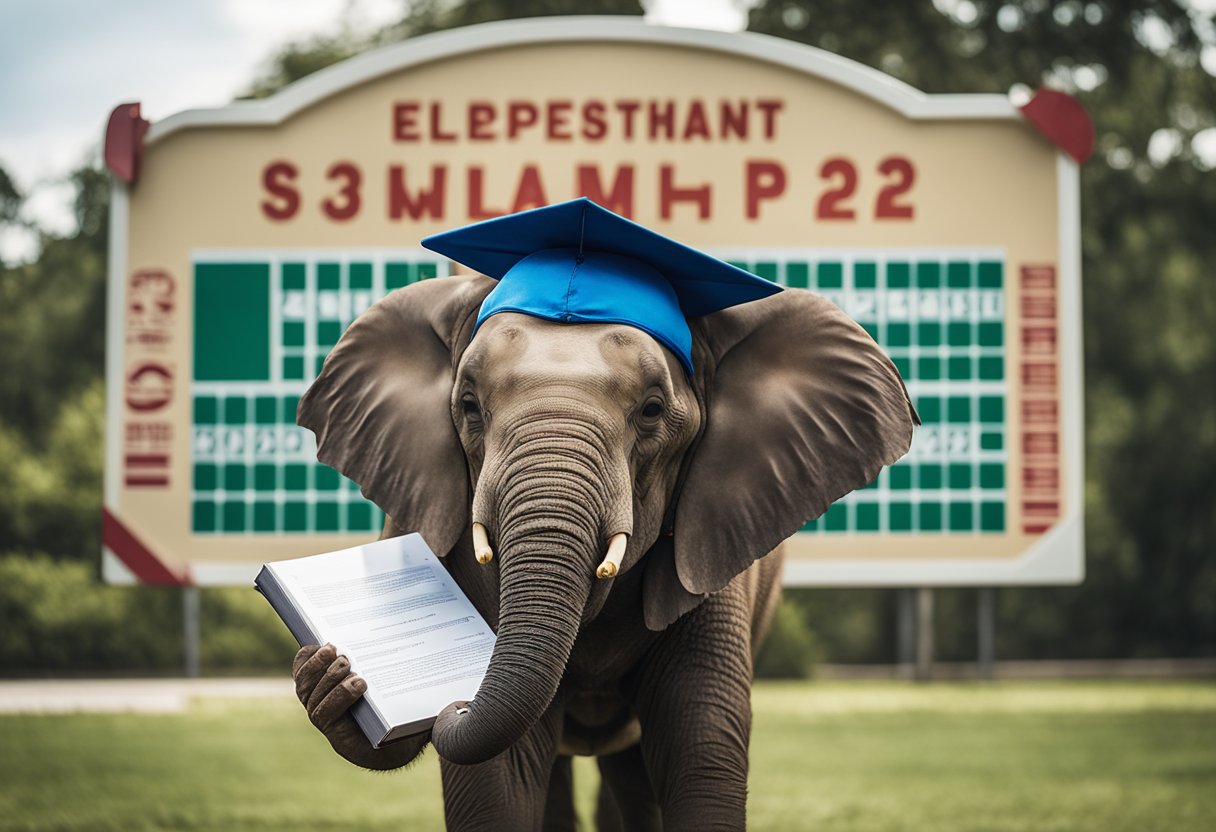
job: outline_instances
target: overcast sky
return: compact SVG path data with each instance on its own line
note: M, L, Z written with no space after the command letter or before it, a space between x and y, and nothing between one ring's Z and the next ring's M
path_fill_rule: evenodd
M406 0L29 0L0 0L0 163L29 197L26 213L43 226L59 232L71 231L70 189L59 180L99 147L104 123L113 106L124 101L140 101L145 118L157 120L184 109L224 105L240 94L279 48L290 41L330 32L344 24L366 31L400 19ZM653 22L735 30L745 27L747 0L650 0L648 18ZM10 260L34 253L33 241L23 233L0 234L0 255Z

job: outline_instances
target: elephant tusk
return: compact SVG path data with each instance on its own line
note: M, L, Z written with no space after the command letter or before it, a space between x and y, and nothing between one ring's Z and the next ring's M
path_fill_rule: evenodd
M597 577L603 579L616 577L628 543L628 535L623 532L619 532L610 539L607 553L603 561L596 570Z
M483 565L489 563L493 558L493 551L489 544L487 532L485 526L475 521L472 525L473 544L475 555L478 562Z

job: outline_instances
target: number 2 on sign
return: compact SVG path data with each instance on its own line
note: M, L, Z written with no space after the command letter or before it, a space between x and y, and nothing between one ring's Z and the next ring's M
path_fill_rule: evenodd
M816 218L820 220L852 220L856 218L856 212L851 203L858 184L858 172L853 162L843 157L833 157L824 161L819 172L820 178L829 184L829 189L822 194L817 203ZM879 219L914 219L914 205L902 199L909 193L915 181L915 169L910 160L900 156L890 156L879 162L877 169L885 184L878 193L874 208L874 218Z

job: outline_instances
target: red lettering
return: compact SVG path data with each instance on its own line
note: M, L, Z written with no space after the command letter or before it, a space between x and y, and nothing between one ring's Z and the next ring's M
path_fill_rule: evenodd
M660 167L660 216L664 219L670 219L672 215L672 207L675 202L684 201L696 202L698 206L698 214L700 219L707 219L710 214L710 206L711 186L707 184L696 187L684 188L678 188L674 183L674 165L665 164Z
M569 128L568 120L574 104L568 100L555 100L547 102L547 117L546 121L547 133L547 139L558 141L567 141L573 138Z
M494 104L489 102L471 102L468 109L468 124L469 140L474 141L489 141L495 138L493 131L486 128L493 123L496 117L496 109Z
M530 208L541 207L548 204L537 165L528 164L522 171L520 181L516 190L516 194L512 209L513 214Z
M507 119L508 125L507 134L509 139L515 140L522 129L533 126L538 122L538 111L535 105L527 101L510 101L508 105L508 115Z
M298 169L293 163L285 161L276 161L266 165L263 171L262 181L264 189L273 199L264 199L261 203L261 210L268 219L275 221L283 221L293 218L298 211L300 203L300 195L294 184L298 174Z
M615 103L618 111L620 111L623 117L623 135L625 139L632 140L634 131L634 117L641 105L639 101L633 100L619 100Z
M611 192L606 195L596 165L580 165L577 169L579 196L585 196L600 205L628 218L633 217L634 173L634 165L620 165L613 179Z
M418 101L411 102L397 102L393 107L393 140L398 141L417 141L421 139L418 129L417 119L419 107Z
M783 166L775 161L748 160L746 167L745 191L746 195L746 215L748 219L757 219L759 215L760 201L766 199L774 199L784 192L786 185L786 176Z
M420 188L416 197L411 197L406 187L406 171L404 165L391 165L388 174L388 211L390 219L398 220L407 214L413 220L420 220L425 216L437 220L443 220L446 189L446 165L432 165L430 188Z
M820 177L825 180L830 180L839 176L841 180L838 186L825 192L819 199L817 207L817 219L850 220L855 218L854 208L839 205L851 197L856 188L857 176L855 167L851 161L840 157L834 157L825 161L820 170Z
M351 219L358 213L361 203L360 191L361 173L357 166L349 162L338 162L330 166L326 173L326 178L332 181L345 180L345 183L339 191L340 202L331 197L326 197L322 202L322 209L329 218L336 221L345 221Z
M709 139L710 135L703 103L698 99L694 99L691 103L682 138L686 141L694 137Z
M457 140L456 134L451 132L444 132L441 125L442 111L442 102L436 101L432 101L429 108L430 114L430 139L435 142L449 142Z
M484 205L484 169L480 166L469 166L467 180L467 202L469 218L473 220L479 220L488 219L504 215L506 211L495 209L487 209Z
M756 102L757 107L762 111L764 120L764 138L769 139L774 138L776 131L776 115L784 106L784 102L780 100L762 99L758 99Z
M607 126L605 118L606 106L603 102L594 100L583 103L583 124L582 135L584 139L593 141L603 139L607 132Z
M737 110L733 109L730 101L723 99L720 103L720 137L725 140L733 133L735 137L746 140L748 133L748 123L749 107L747 101L739 101Z
M675 101L669 100L663 103L653 100L649 102L648 110L649 138L653 140L659 137L659 130L662 129L665 134L664 138L671 140L674 136Z

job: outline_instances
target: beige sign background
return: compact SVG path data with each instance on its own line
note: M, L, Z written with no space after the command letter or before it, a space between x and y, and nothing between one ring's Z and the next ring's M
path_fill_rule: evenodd
M872 70L809 48L758 36L666 29L624 20L561 19L490 25L430 36L355 58L296 84L267 101L179 114L150 128L136 185L115 185L113 200L105 573L107 578L243 584L264 561L350 546L371 536L357 493L308 469L297 496L271 445L297 441L283 421L283 397L305 387L326 347L322 329L349 319L391 285L446 270L417 245L422 236L489 216L586 195L652 228L788 284L822 290L862 321L905 369L913 395L936 399L937 419L921 430L937 444L916 448L905 471L862 492L791 542L790 583L905 584L1072 582L1082 577L1079 297L1076 166L1000 96L925 96ZM261 320L271 342L264 362L224 355L227 325L241 333ZM270 295L247 295L247 274Z

